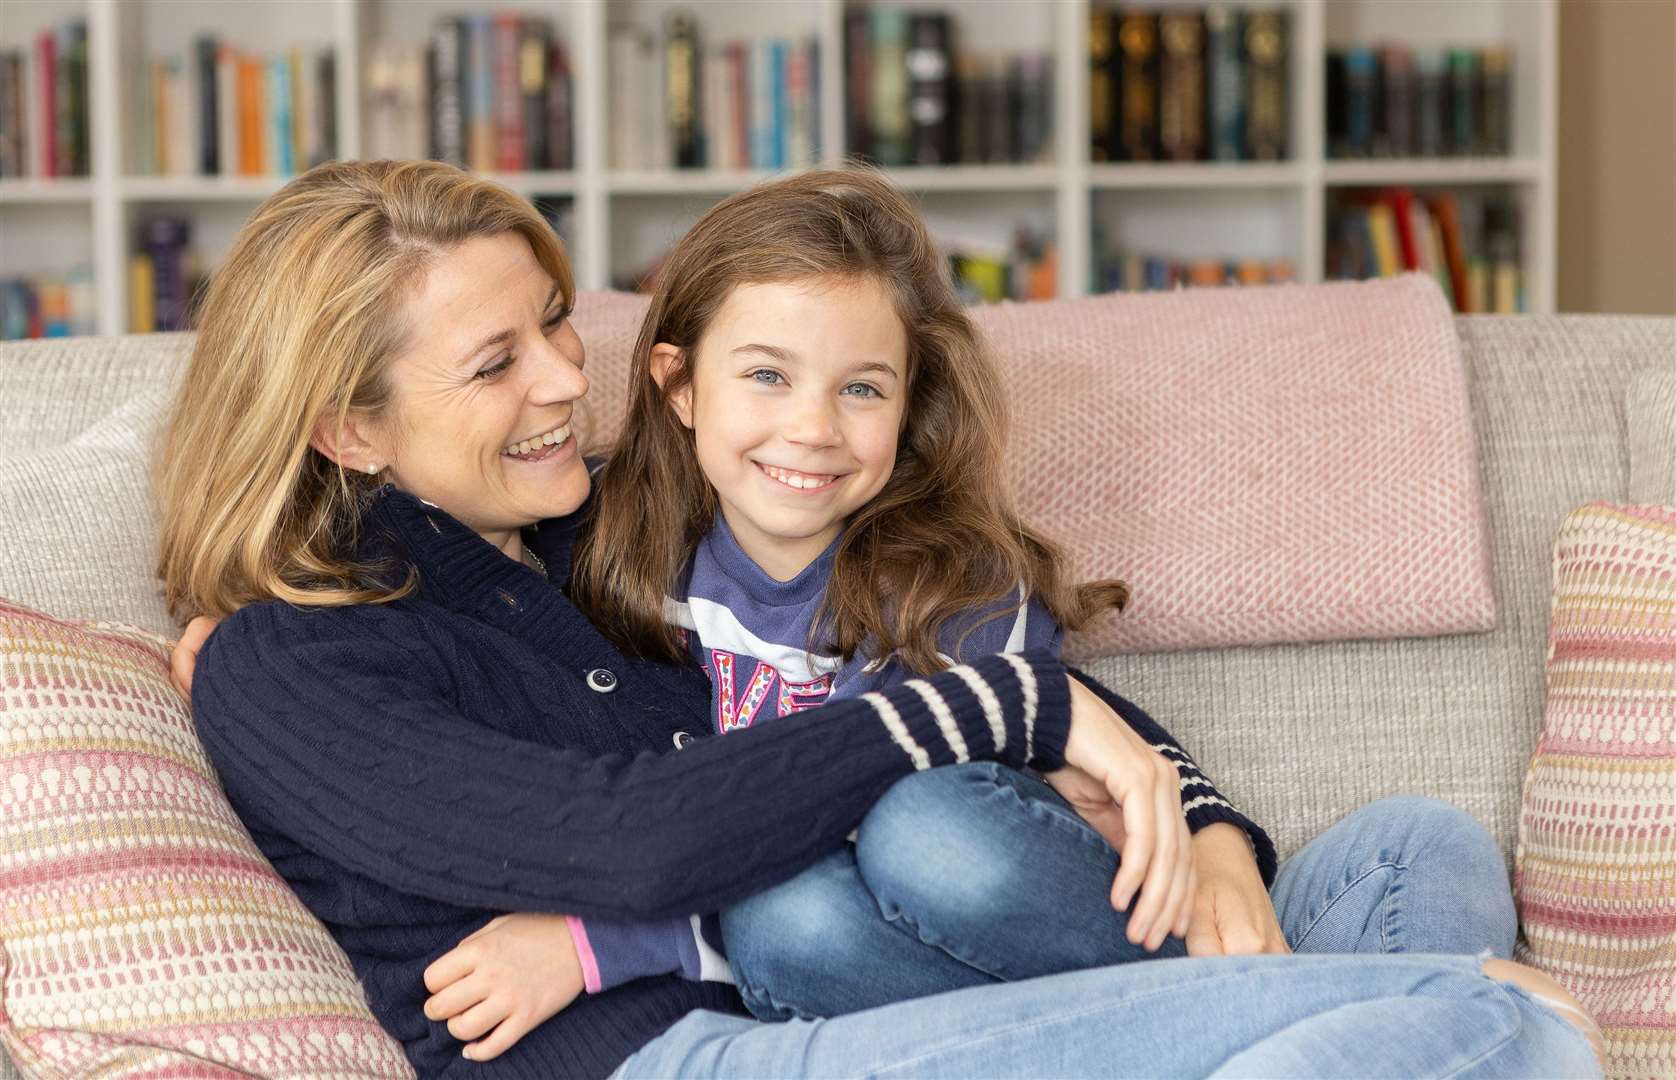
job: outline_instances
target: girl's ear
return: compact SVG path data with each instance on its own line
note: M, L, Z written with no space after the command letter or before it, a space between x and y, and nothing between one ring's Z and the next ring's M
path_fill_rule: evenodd
M310 437L311 447L346 470L371 474L382 471L391 464L389 457L381 451L379 433L368 419L351 412L340 427L336 411L332 408L317 419Z
M684 354L680 348L667 343L658 343L652 348L649 358L651 375L661 390L665 387L670 376L684 360ZM689 375L674 392L665 395L671 407L684 426L692 429L692 383Z

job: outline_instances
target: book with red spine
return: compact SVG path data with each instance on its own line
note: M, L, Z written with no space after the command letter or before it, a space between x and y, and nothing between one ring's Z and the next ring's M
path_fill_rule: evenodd
M520 33L519 16L515 13L502 12L493 15L493 117L495 144L494 167L501 171L517 171L523 169L525 144L523 99L519 82L519 63Z
M1404 270L1417 270L1420 266L1417 238L1414 230L1412 193L1407 188L1396 188L1390 192L1389 197L1396 222L1401 260Z

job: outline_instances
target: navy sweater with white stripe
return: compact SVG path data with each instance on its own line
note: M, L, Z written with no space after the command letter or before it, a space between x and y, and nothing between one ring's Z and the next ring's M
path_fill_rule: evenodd
M491 1064L467 1063L446 1028L423 1017L423 968L498 912L540 909L602 919L650 920L717 909L790 877L842 842L884 790L923 761L936 766L956 759L927 699L945 702L971 757L1048 768L1060 765L1070 717L1064 668L1049 655L995 656L868 699L845 700L723 739L708 738L708 688L701 672L621 655L556 589L444 513L394 489L384 489L367 512L362 551L419 571L418 592L388 605L301 609L275 602L248 605L222 623L201 654L192 694L199 733L232 803L266 855L348 953L381 1023L402 1042L421 1076L601 1076L695 1007L739 1011L732 988L668 975L643 978L578 1000ZM527 530L526 540L554 571L568 567L575 517ZM1252 834L1267 879L1273 872L1272 849L1261 832L1226 805L1210 808ZM1113 698L1125 717L1153 743L1175 744L1143 714ZM1035 759L1023 753L1029 726Z

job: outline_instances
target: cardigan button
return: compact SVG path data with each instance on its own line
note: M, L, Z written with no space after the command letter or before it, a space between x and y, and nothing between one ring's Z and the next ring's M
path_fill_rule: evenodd
M692 735L685 731L678 731L673 734L672 740L674 747L678 750L683 749L694 741Z
M611 693L617 688L618 680L614 673L607 669L600 668L591 670L585 676L589 688L600 693Z

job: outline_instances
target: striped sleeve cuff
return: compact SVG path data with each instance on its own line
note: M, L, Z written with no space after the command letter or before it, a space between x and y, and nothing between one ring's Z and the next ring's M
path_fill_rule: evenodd
M1033 765L1047 770L1061 766L1070 723L1069 690L1064 668L1050 653L1045 651L1020 654L998 654L860 696L871 706L891 738L916 770L975 760L993 760L1015 766Z
M1155 742L1151 747L1174 763L1179 774L1183 809L1190 832L1195 833L1212 824L1224 822L1232 824L1241 829L1250 841L1259 870L1266 886L1272 885L1277 871L1277 858L1274 846L1266 831L1260 828L1223 797L1193 759L1180 747L1171 743Z

